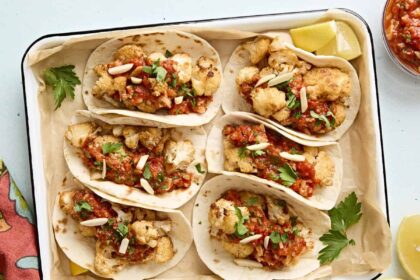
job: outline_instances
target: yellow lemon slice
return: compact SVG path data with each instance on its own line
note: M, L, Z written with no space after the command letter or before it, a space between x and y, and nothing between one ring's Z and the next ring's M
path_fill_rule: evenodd
M399 226L396 243L397 249L397 253L401 264L410 277L417 280L420 279L420 215L412 215L404 218Z
M351 60L361 55L361 50L359 42L356 35L350 26L344 22L338 21L336 22L337 30L336 35L334 39L321 48L316 50L316 55L332 55L341 57L347 60Z
M87 272L89 270L87 269L86 269L76 264L71 261L70 262L70 269L72 276L76 276Z
M290 32L293 42L296 47L303 49L307 51L312 52L321 48L335 38L337 29L336 22L334 21L329 21L320 23L292 29L291 28Z

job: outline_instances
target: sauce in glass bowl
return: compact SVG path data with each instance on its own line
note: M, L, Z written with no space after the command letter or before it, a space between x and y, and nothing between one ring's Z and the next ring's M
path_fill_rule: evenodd
M384 32L384 36L387 42L387 46L392 53L398 60L406 70L417 76L420 75L420 0L388 0L388 1L385 7L383 23Z

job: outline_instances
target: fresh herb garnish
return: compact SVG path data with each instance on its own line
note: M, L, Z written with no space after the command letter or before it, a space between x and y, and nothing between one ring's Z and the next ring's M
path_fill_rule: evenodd
M200 163L199 163L195 165L195 167L198 173L203 174L205 173L204 169L203 171L202 168Z
M297 175L295 171L290 165L286 163L285 165L284 165L280 168L278 170L280 173L279 177L282 181L282 182L285 186L289 187L295 183L297 178Z
M290 219L292 227L296 226L297 224L297 218L299 217L295 216L291 216Z
M160 187L160 189L165 190L169 189L168 188L168 186L166 185L164 185Z
M74 206L74 208L73 208L75 212L79 212L84 211L92 212L93 210L92 206L87 202L85 201L78 201Z
M282 233L284 234L280 235L280 240L282 243L286 243L288 239L288 234L286 233Z
M324 122L326 127L329 128L334 127L335 125L335 118L332 112L328 111L326 115L327 116L323 115L318 114L312 110L310 112L311 117L312 117L317 120L321 122ZM329 116L333 117L331 123L330 120L326 117Z
M260 156L265 154L266 153L262 150L256 150L251 152L252 157L255 157Z
M259 198L257 197L251 197L246 201L246 205L249 206L250 206L254 205L259 202Z
M166 69L160 66L156 68L155 72L156 76L156 80L160 82L164 81L165 77L166 77L167 71Z
M301 111L296 111L293 116L295 117L293 118L299 119L302 115Z
M176 74L173 73L172 76L172 82L171 80L170 86L171 88L175 88L177 84L177 78Z
M247 150L246 147L240 147L238 150L238 154L241 159L246 157L247 154L246 153Z
M119 223L118 226L117 233L122 237L120 238L125 238L128 234L128 227L127 225L123 223Z
M163 182L165 179L165 177L163 173L161 172L159 172L157 176L157 180L160 182Z
M273 244L278 244L280 241L280 236L279 232L273 231L272 233L271 231L270 237L269 235L271 241L272 241Z
M166 50L165 53L165 57L168 58L173 56L173 54L168 50Z
M148 163L146 163L144 169L143 173L143 177L147 180L149 180L152 176L150 169L150 167Z
M287 81L286 81L276 85L275 87L279 90L284 90L286 87L288 93L290 91L290 87L288 86L290 82L290 80L289 80Z
M300 154L296 148L294 147L292 147L290 151L290 152L292 155L299 154Z
M160 82L164 81L165 77L166 77L167 71L164 67L158 66L160 65L160 61L158 58L158 60L154 62L151 66L144 66L142 67L142 71L155 77L156 77L156 80Z
M286 207L286 203L285 200L279 199L277 199L276 202L277 206L281 207L282 208Z
M321 236L320 240L325 246L320 252L318 259L322 265L330 263L339 256L339 255L344 248L349 245L355 245L355 241L347 238L346 231L350 226L356 224L360 219L362 215L361 210L361 204L358 200L356 194L353 192L348 196L334 208L328 211L331 221L331 228L329 232Z
M242 236L246 234L248 231L247 227L245 227L244 222L250 218L247 216L243 216L241 210L237 207L235 205L235 213L238 218L238 222L235 225L236 233L238 236Z
M75 86L81 84L81 82L74 71L75 65L66 65L59 67L52 67L44 70L43 76L46 84L52 87L54 96L55 104L55 110L59 108L66 97L69 97L70 99L74 99L75 93L74 95Z
M103 155L107 155L106 154L115 152L119 150L122 146L122 144L120 143L115 143L109 142L102 145L102 151Z
M289 109L293 110L299 108L301 105L299 99L298 101L296 97L293 93L289 92L291 93L287 93L287 99L286 104Z

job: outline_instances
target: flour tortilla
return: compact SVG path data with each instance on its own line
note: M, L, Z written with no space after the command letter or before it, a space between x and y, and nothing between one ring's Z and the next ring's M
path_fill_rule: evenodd
M233 175L245 178L268 185L275 189L283 191L292 197L312 207L323 210L328 210L334 207L339 196L343 174L343 162L339 143L331 142L311 141L303 139L288 133L271 124L253 116L252 114L238 112L225 115L216 121L210 132L207 140L206 153L206 157L208 164L208 171L210 172L229 175ZM326 151L335 163L335 172L333 180L333 185L315 188L313 196L307 199L297 193L290 188L270 180L260 178L255 175L228 171L224 170L224 160L223 129L226 124L243 124L245 123L262 124L267 128L295 142L305 146L317 147L321 150Z
M57 195L53 210L52 223L57 243L69 259L80 266L85 268L97 275L102 277L125 280L126 279L143 279L153 277L166 271L178 264L188 251L193 241L192 229L188 221L181 211L175 210L170 210L164 211L172 222L172 229L168 234L172 241L174 248L175 254L172 259L165 263L159 264L152 261L136 265L129 265L120 271L112 275L102 276L94 269L95 249L95 239L82 236L78 230L78 223L69 216L65 214L59 206ZM119 203L113 197L97 191L96 193L102 197L114 203ZM125 205L136 207L141 207L141 205L132 202ZM67 187L65 191L76 190L77 188L71 187Z
M361 99L361 94L360 85L356 70L349 62L339 57L327 56L317 56L311 53L295 47L291 44L285 41L284 45L296 54L299 58L308 62L317 67L336 67L349 74L352 88L351 95L348 100L348 107L346 111L346 117L343 123L332 131L321 136L313 136L305 134L284 126L274 120L265 118L255 113L255 117L260 118L289 133L304 139L320 141L332 141L339 140L352 125L356 117L359 110ZM225 96L222 106L223 110L227 113L238 111L247 112L253 112L252 107L239 93L236 83L236 76L242 68L252 65L249 58L249 52L239 45L233 53L225 67L224 74L224 81L222 85L222 89Z
M193 211L193 231L195 243L200 257L207 267L224 279L236 280L245 279L272 280L270 279L293 279L302 277L321 267L317 259L318 253L323 246L318 238L328 231L330 227L330 219L326 214L318 210L312 208L282 192L279 192L260 183L241 177L221 175L213 178L204 184L197 197ZM219 199L222 194L231 189L241 190L274 197L285 200L301 219L304 224L312 230L311 237L314 241L314 249L301 257L295 266L280 270L270 270L259 268L250 268L238 266L233 262L234 257L223 249L221 241L211 238L209 234L210 225L207 217L212 203Z
M95 191L99 191L110 195L120 200L120 203L125 203L124 200L135 202L146 207L153 207L175 209L180 207L190 200L198 191L206 176L206 172L200 174L195 167L196 164L201 164L202 170L206 171L206 166L204 154L206 142L206 133L202 127L178 127L171 130L171 138L175 140L190 140L195 149L194 159L187 169L193 176L191 185L188 189L182 190L176 190L163 194L155 195L151 195L142 190L109 181L91 179L90 171L83 163L78 154L79 150L71 145L65 138L64 141L64 155L68 166L73 176L89 188ZM100 122L107 122L107 118L104 117L100 120L92 118L92 114L86 111L78 111L76 115L72 118L71 124L93 121Z
M93 68L99 64L106 64L112 62L114 52L121 47L127 44L140 44L147 55L153 52L160 52L164 53L168 50L174 53L179 53L184 52L192 56L193 66L202 55L211 58L216 62L216 66L222 75L222 65L217 51L205 40L193 34L175 30L168 30L166 31L152 31L139 32L135 35L119 38L112 39L102 44L93 51L88 60L85 68L82 86L83 98L85 103L89 110L97 114L114 114L125 117L131 117L129 124L167 127L182 126L197 126L205 124L211 121L215 116L222 102L222 94L220 87L213 95L213 100L208 105L206 112L202 114L193 113L177 115L170 115L166 113L157 113L153 114L139 111L129 110L125 108L118 108L103 100L94 97L92 93L92 89L98 79L98 77ZM221 78L221 83L223 82L223 78Z

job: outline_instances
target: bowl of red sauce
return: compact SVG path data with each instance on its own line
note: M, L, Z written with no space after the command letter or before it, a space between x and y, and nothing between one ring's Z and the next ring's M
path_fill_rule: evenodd
M383 32L383 37L387 51L391 58L401 69L415 77L420 78L420 0L388 0L385 5L383 16L382 28Z

